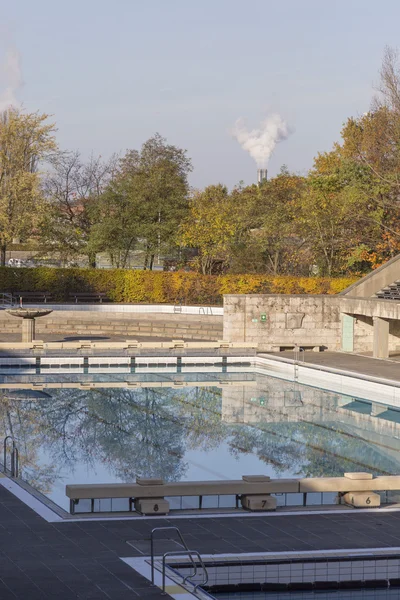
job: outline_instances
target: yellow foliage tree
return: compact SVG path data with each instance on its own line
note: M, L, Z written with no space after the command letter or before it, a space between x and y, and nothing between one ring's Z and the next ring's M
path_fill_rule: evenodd
M198 256L199 270L204 274L212 274L217 264L227 262L231 243L234 237L238 225L233 204L228 194L227 188L222 185L207 186L204 191L195 193L190 204L190 213L187 219L182 223L180 241L181 245L198 249Z
M55 130L55 126L46 122L48 115L35 113L27 114L12 108L0 114L0 258L1 266L5 264L7 247L14 237L24 237L31 234L37 225L42 205L39 175L38 169L40 161L56 150L56 144L53 134Z

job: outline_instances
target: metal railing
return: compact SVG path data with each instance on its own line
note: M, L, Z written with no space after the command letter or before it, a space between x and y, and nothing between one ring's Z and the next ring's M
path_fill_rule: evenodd
M16 303L16 302L12 294L8 293L0 293L0 309L4 309L13 307Z
M3 445L3 467L4 473L7 473L7 456L8 440L12 440L11 451L11 456L10 473L12 477L19 477L19 453L18 448L15 441L12 436L9 435L4 438Z
M166 559L170 556L184 556L189 557L193 572L191 572L183 578L183 584L190 581L194 586L195 591L199 586L204 585L208 582L208 572L200 555L199 552L189 549L185 541L181 532L178 527L170 526L166 527L158 527L153 529L151 533L150 543L151 545L151 579L153 586L155 582L154 572L155 574L154 559L154 537L157 532L166 531L174 531L177 535L182 546L183 550L165 552L162 559L162 589L165 593L166 567ZM193 557L196 557L201 567L203 574L203 581L197 584L189 580L197 575L198 569L197 564Z
M156 532L165 531L175 531L181 543L183 548L189 553L189 549L183 537L181 532L178 527L169 526L167 527L158 527L153 529L151 533L150 543L151 549L151 580L154 585L154 536ZM192 565L196 573L196 566L193 560L191 558Z
M165 593L166 567L166 558L170 556L189 556L191 563L194 564L195 569L194 573L190 573L190 574L183 578L183 584L190 582L194 587L194 591L196 591L198 587L205 586L208 582L208 574L207 569L198 551L186 550L186 552L182 551L173 551L167 552L163 555L162 564L162 589ZM193 560L193 556L197 557L203 573L203 580L196 584L190 580L197 575L197 563Z
M302 358L301 362L305 363L305 352L303 347L298 347L300 346L295 345L293 350L294 356L294 360L293 364L294 368L294 380L297 381L299 376L299 368L300 358Z

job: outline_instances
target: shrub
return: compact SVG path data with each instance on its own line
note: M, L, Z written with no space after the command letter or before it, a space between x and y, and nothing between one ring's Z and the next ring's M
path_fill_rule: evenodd
M191 272L160 272L116 269L104 270L71 268L67 269L59 269L46 267L30 268L18 268L2 267L0 271L0 292L45 291L53 294L55 301L70 301L69 293L78 292L101 292L106 294L111 301L130 303L177 303L181 301L186 304L222 304L223 294L337 294L356 281L356 278L291 277L287 276L237 275L209 276Z

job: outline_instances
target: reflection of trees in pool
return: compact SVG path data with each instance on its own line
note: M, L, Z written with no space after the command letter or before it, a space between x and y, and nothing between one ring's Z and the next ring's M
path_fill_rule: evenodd
M0 423L1 437L11 436L16 441L19 452L21 469L19 474L36 489L45 493L49 491L56 480L58 476L56 466L47 464L41 464L39 457L40 449L43 443L42 432L40 425L36 418L36 412L31 400L11 399L6 396L6 394L0 394Z
M217 446L224 437L224 427L220 418L220 395L213 390L206 388L190 388L183 391L166 388L146 388L137 390L121 389L104 389L87 391L73 390L58 390L50 400L41 400L36 409L36 418L43 432L43 444L49 448L57 464L71 468L80 461L92 468L96 461L102 462L121 480L132 480L138 475L176 480L183 478L187 468L183 459L186 449L192 447L206 449Z
M345 425L341 424L339 429L334 425L303 422L299 421L295 423L258 423L257 426L237 425L230 441L234 455L243 452L256 454L268 464L273 465L275 472L279 474L285 471L289 471L296 475L307 477L314 476L339 476L348 471L368 470L378 474L394 474L399 472L400 462L385 454L381 449L360 437L356 436Z
M101 461L117 479L129 481L134 479L137 475L159 477L169 480L178 480L184 477L188 467L183 458L188 449L206 450L215 449L224 441L228 441L233 456L239 458L242 453L256 454L260 459L273 466L277 475L287 472L304 476L339 475L348 470L371 470L376 473L382 472L395 473L399 471L399 464L378 447L352 434L351 426L340 424L340 432L328 423L294 422L268 422L260 417L254 425L237 424L231 425L221 421L221 391L216 388L193 388L178 390L171 388L111 389L82 390L74 389L52 390L52 397L35 400L4 400L1 404L0 416L5 435L13 429L15 436L24 441L20 449L24 475L37 488L47 490L64 466L72 471L76 464L85 464L90 469ZM39 466L39 450L42 445L52 457L53 466ZM270 415L267 405L264 414Z

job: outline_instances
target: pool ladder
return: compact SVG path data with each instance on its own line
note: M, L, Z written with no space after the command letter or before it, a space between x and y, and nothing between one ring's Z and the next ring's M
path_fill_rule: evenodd
M154 536L156 532L165 531L175 531L184 549L181 551L172 551L164 553L162 560L162 589L165 593L166 569L166 558L172 556L185 556L189 557L193 570L193 571L183 579L183 584L190 582L194 587L194 592L199 587L205 585L208 581L208 573L205 565L198 551L194 551L189 549L178 527L157 527L152 530L151 535L151 579L153 586L155 581L154 572L155 574L154 559ZM196 557L201 567L203 574L203 580L196 585L190 579L197 575L198 569L197 563L193 557Z
M305 355L304 348L295 345L293 350L294 354L294 359L293 363L294 369L294 380L297 381L299 376L299 366L300 362L305 362Z
M11 458L10 473L12 477L19 477L19 452L17 447L16 442L12 436L9 435L4 438L3 445L3 469L4 473L7 473L7 455L8 443L7 445L8 440L12 440L11 451Z

